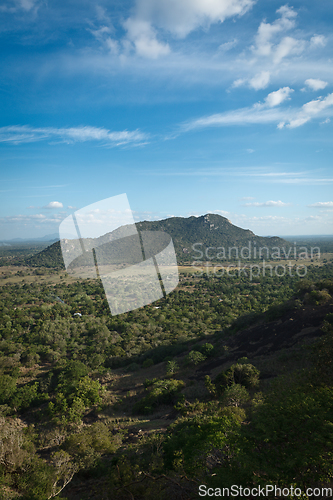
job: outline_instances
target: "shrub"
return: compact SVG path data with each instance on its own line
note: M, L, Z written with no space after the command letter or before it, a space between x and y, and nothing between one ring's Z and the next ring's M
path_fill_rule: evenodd
M162 379L154 383L151 387L149 394L135 404L133 408L133 413L144 414L148 414L153 412L155 408L163 404L175 404L178 398L180 390L185 386L185 383L181 380L170 379L166 380Z
M205 361L206 357L205 355L198 351L192 350L186 357L186 363L188 364L197 365L204 361Z
M218 393L221 394L225 388L230 386L234 384L239 384L243 386L248 389L254 387L256 387L259 383L259 378L260 372L256 367L249 363L245 363L242 361L233 365L226 371L222 372L215 378L214 383L216 386Z
M166 369L168 375L171 375L175 373L179 368L179 367L176 361L172 360L171 360L167 362Z

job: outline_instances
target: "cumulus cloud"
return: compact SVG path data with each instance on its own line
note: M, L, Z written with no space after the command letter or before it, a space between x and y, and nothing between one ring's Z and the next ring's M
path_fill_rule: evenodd
M329 83L319 79L314 79L310 78L305 81L305 85L312 90L314 90L315 91L324 89L328 84Z
M265 207L282 207L290 205L289 203L285 203L280 200L276 201L270 200L271 201L261 202L255 202L247 203L243 206Z
M258 56L270 56L275 64L279 64L284 57L294 54L299 54L305 49L305 44L303 40L299 40L289 36L280 37L285 32L295 27L295 17L298 15L295 11L286 5L285 5L276 10L277 14L281 16L272 23L262 22L259 27L255 39L255 43L251 50Z
M18 125L14 126L0 127L0 142L6 142L16 144L34 142L49 139L56 139L68 143L95 141L99 141L106 145L116 146L133 143L134 144L142 143L147 140L148 136L138 130L132 131L117 131L113 132L103 128L85 126L65 128L55 128L51 127L35 128L28 126L23 126Z
M59 208L63 208L63 204L62 203L57 201L52 201L54 202L47 203L49 204L45 206L42 208L50 209Z
M170 46L166 43L159 42L156 37L157 36L156 32L148 21L130 18L123 24L127 31L127 35L130 41L134 44L137 54L144 57L155 59L160 56L167 55L170 51Z
M268 71L262 71L262 72L254 76L249 82L250 87L254 88L256 90L263 89L267 87L269 83L270 79L270 72Z
M158 40L158 30L164 34L168 34L177 38L184 38L192 31L201 27L208 28L212 23L223 22L226 18L242 15L249 10L256 0L141 0L136 0L136 3L133 15L124 22L124 27L127 32L127 38L134 48L138 55L149 58L156 58L167 55L170 51L170 47L168 43ZM221 50L229 50L235 43L230 41L229 45L226 44Z
M214 23L222 22L227 18L238 15L242 15L250 9L255 2L251 0L156 0L137 0L136 5L136 14L134 19L145 20L149 23L165 30L180 38L187 36L192 31L200 27L207 27Z
M270 93L265 99L266 104L270 107L272 107L276 106L280 104L284 101L290 99L290 95L294 90L288 87L283 87L276 91Z

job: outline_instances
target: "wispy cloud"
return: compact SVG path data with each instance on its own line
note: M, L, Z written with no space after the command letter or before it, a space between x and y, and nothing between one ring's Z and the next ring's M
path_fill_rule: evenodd
M250 207L248 206L261 207L282 207L290 205L290 203L286 203L281 201L281 200L276 201L270 200L271 201L261 202L255 202L245 203L244 206Z
M308 205L308 207L321 208L333 208L333 201L329 201L327 202L318 202Z
M36 142L46 140L59 140L63 142L70 143L93 141L101 143L107 146L116 146L142 143L148 139L148 135L138 130L130 131L111 131L107 129L88 126L84 126L64 128L56 128L50 127L36 128L25 125L15 125L0 128L0 142L5 142L15 144Z
M326 45L327 41L326 37L322 35L313 35L310 40L311 46L316 47L323 47Z
M279 129L285 126L289 128L296 128L310 121L317 116L324 117L328 115L332 116L333 94L329 94L324 98L320 97L317 99L304 104L301 108L275 108L284 101L290 99L289 95L294 91L288 87L285 87L269 94L265 99L264 103L256 103L252 106L230 111L223 113L218 113L190 121L181 125L182 131L188 131L199 128L218 126L236 125L259 124L276 124Z
M0 12L2 11L3 12L14 13L18 11L22 10L27 12L38 8L38 1L36 0L13 0L13 2L9 3L10 4L0 6Z

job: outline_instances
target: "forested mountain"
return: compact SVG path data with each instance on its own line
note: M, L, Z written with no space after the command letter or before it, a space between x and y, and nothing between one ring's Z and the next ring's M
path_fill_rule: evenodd
M286 250L291 246L290 242L278 237L264 237L256 236L252 231L235 226L227 218L214 214L209 214L199 217L191 217L187 218L175 217L153 222L147 221L136 223L138 232L149 231L162 231L170 235L173 241L177 257L178 263L196 261L202 254L203 260L207 259L205 252L210 247L210 258L223 260L221 248L225 251L225 259L236 258L237 252L231 248L250 248L253 256L254 249L279 247ZM95 239L85 239L85 245L89 248L96 246L101 246L109 253L112 245L112 253L115 263L123 262L123 251L120 237L125 228L121 227L112 232ZM60 246L60 242L56 242L35 256L28 259L26 263L31 266L64 267ZM127 257L134 262L135 256L126 252ZM263 251L263 256L267 257L267 251ZM245 251L244 255L248 255L249 251Z

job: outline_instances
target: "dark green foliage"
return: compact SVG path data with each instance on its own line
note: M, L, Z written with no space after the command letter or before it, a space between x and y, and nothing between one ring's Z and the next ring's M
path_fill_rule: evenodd
M6 374L2 374L1 376L0 374L0 404L4 404L8 402L16 390L16 381L17 381L16 377L10 377L12 376Z
M214 383L217 388L219 393L222 393L225 388L234 384L238 384L243 386L248 389L256 387L258 385L260 372L256 367L249 363L245 363L241 362L233 365L227 370L224 372L222 372L215 378Z
M65 269L64 263L61 250L60 241L54 243L50 246L43 250L38 254L28 258L25 261L26 264L33 267L37 266L38 267Z
M185 418L170 426L168 437L164 444L164 459L165 465L168 469L172 469L191 474L197 474L206 468L206 460L208 456L216 454L216 458L218 462L224 449L228 444L231 435L238 430L240 424L238 419L232 414L226 415L220 414L221 415L199 415L192 418Z
M110 429L103 422L97 422L77 433L70 435L61 447L73 457L79 468L92 468L103 454L114 453L121 443L120 434L113 435Z
M303 487L318 484L325 484L329 478L333 478L333 463L332 459L333 439L332 431L333 409L333 392L331 388L316 388L296 386L288 390L285 386L273 390L263 403L253 412L250 425L244 427L239 437L236 454L232 463L232 481L238 481L238 484L275 484L281 486L288 484L295 484L299 487ZM226 477L223 470L218 472L219 480L226 483ZM243 464L240 469L238 463Z
M232 484L252 485L265 483L318 485L332 480L333 365L332 320L333 266L327 263L324 267L309 266L306 280L295 277L261 277L252 282L245 276L181 276L180 286L171 294L152 305L114 317L110 315L102 287L98 279L60 282L49 280L52 270L19 268L18 278L28 282L11 283L3 278L0 299L0 410L7 417L0 421L0 438L5 454L0 461L0 480L4 487L33 500L48 498L77 473L77 485L89 481L89 496L96 490L96 498L143 499L197 498L197 481L218 486ZM249 346L260 347L252 333L268 330L262 340L268 343L277 324L295 325L297 318L298 324L295 333L310 326L318 328L306 338L313 347L302 348L298 342L283 358L275 351L252 360ZM215 374L218 366L229 367L212 381L206 373ZM27 421L36 425L29 438L23 428ZM274 383L275 369L288 375ZM293 374L294 365L305 368L304 375ZM167 432L155 432L156 425L168 426ZM259 370L263 370L263 379L258 393ZM72 494L65 488L60 494L66 499ZM237 341L249 338L247 347ZM133 406L138 418L129 415ZM297 341L290 326L291 339ZM141 382L146 376L144 393ZM187 355L192 364L184 364ZM83 316L73 316L78 310Z
M202 354L206 357L213 357L215 353L216 350L214 346L210 343L205 343L201 348L200 350Z
M149 394L143 398L134 405L133 412L139 414L149 414L153 412L158 406L165 404L175 404L180 391L185 385L182 380L169 379L165 380L159 380L148 386L146 390L149 390Z
M192 350L186 357L186 363L190 365L194 365L195 366L205 361L206 357L205 355L198 351L194 350Z
M166 370L168 375L172 375L178 371L179 367L176 361L174 360L169 360L168 362L167 360Z

